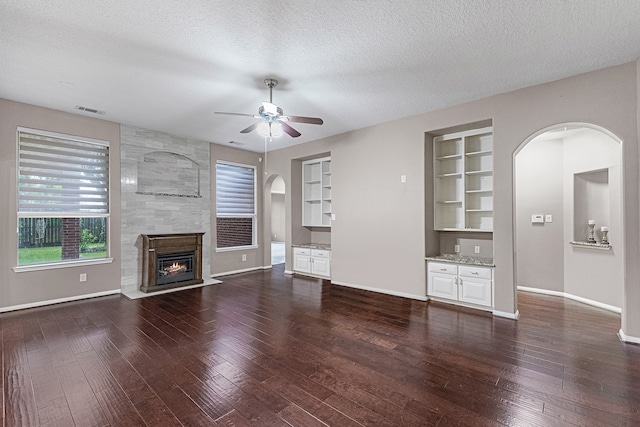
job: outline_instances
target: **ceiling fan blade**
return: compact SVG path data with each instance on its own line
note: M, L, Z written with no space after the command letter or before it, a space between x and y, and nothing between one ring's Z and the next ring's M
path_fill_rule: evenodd
M294 138L301 136L301 133L296 130L290 126L286 123L281 121L282 122L279 122L284 132L285 132L289 135Z
M258 118L260 117L253 114L241 113L223 112L214 112L214 114L225 115L245 116L250 117Z
M311 124L322 125L324 121L320 118L311 117L295 116L286 116L286 118L282 116L282 119L292 122L295 122Z
M240 131L240 133L249 133L256 129L258 126L260 122L257 122Z

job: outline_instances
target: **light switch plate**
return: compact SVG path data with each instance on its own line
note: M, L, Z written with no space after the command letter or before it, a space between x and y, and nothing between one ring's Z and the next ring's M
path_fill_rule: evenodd
M552 223L553 221L552 216L551 214L547 214L546 216L545 214L545 222L548 223Z

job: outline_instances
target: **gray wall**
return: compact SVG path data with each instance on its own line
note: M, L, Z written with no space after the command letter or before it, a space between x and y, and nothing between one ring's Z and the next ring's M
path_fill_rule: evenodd
M275 193L271 192L271 241L284 241L286 232L285 211L285 193Z
M264 190L262 162L263 154L241 150L235 148L213 144L210 147L210 154L211 174L210 178L212 191L211 204L211 219L212 229L210 242L211 248L211 274L215 276L229 272L234 272L253 269L271 265L270 259L263 264L265 253L269 252L264 249L264 242L271 244L270 234L264 235L270 228L264 224L270 224L271 215L264 214ZM257 243L259 247L239 250L225 250L219 251L215 249L217 244L216 237L216 219L215 215L216 209L215 191L216 183L215 165L218 160L242 164L256 167L256 189L258 218L257 225ZM242 261L242 255L246 255L246 261Z
M563 141L558 139L546 140L533 139L516 155L516 237L517 285L559 292L564 292L564 248L568 243L564 237L564 210L563 201L564 191L563 178L564 164ZM531 224L532 214L551 214L554 222L542 224Z
M616 307L621 307L623 302L623 269L624 247L621 243L621 219L620 144L609 136L595 129L584 128L565 137L550 140L543 134L533 139L516 155L516 165L517 285L566 293ZM606 197L592 194L585 198L575 192L574 178L577 173L608 170L608 183L603 191ZM605 251L569 246L570 241L586 241L588 234L587 219L596 219L596 239L601 240L600 226L609 226L610 236L615 236L611 251ZM553 223L531 224L531 214L553 214Z
M301 203L292 196L301 192L299 161L310 156L328 155L332 156L333 206L337 217L331 230L333 253L332 277L336 282L419 298L425 295L425 251L440 246L426 224L432 223L428 197L433 191L424 181L431 170L425 145L425 132L492 118L494 127L494 215L495 307L498 314L513 314L516 310L514 238L514 154L523 142L540 130L558 123L573 122L594 123L614 133L622 142L625 208L622 214L625 283L622 328L627 335L640 338L640 230L638 176L638 90L640 79L635 62L622 65L407 118L269 153L269 168L259 189L259 209L263 214L258 223L260 248L247 252L247 262L241 262L239 252L211 253L211 273L217 273L270 265L262 243L270 240L269 227L263 227L270 207L263 203L263 185L276 173L283 177L292 195L285 202L290 225L286 239L287 244L311 239L312 232L300 226ZM3 306L116 289L120 286L113 278L120 275L120 251L118 242L111 241L114 264L96 266L89 271L89 281L79 286L77 268L16 274L11 271L16 256L15 157L15 126L27 126L111 141L115 164L119 163L119 125L2 100L0 136L0 178L4 203L0 206L0 228L3 232L0 255ZM212 165L218 159L259 165L258 154L213 145L209 156ZM120 235L119 171L112 172L112 239ZM291 253L287 250L287 268L291 269ZM400 183L400 175L407 175L407 183Z
M564 205L565 217L564 240L569 241L577 239L586 240L587 227L577 227L573 220L580 218L580 223L586 223L588 219L595 219L597 231L603 225L608 225L612 250L608 251L590 250L564 245L564 274L565 292L617 307L621 307L623 302L623 274L624 266L623 259L625 249L623 245L620 208L621 204L620 159L620 144L600 132L589 130L564 139ZM582 204L574 194L574 174L590 171L608 169L608 201L596 202L589 200ZM597 240L600 240L600 232L596 231ZM578 229L579 236L575 236L574 229Z
M51 300L75 298L81 296L120 291L120 172L120 126L115 123L0 99L0 201L0 292L0 310L10 307L23 306ZM110 214L109 227L111 263L107 264L78 266L16 273L11 269L17 265L17 208L16 204L17 156L17 127L24 127L108 141L110 145ZM87 281L80 283L78 278L81 273L87 273Z
M516 313L514 223L514 154L523 142L540 130L558 123L575 122L595 123L611 131L623 141L625 211L623 215L625 235L625 278L627 299L622 324L626 334L640 337L640 291L636 285L640 279L637 260L640 256L640 236L638 210L638 171L637 64L633 62L436 111L276 151L270 153L269 173L282 175L294 194L300 187L300 174L294 160L329 152L332 158L333 207L337 216L331 230L332 254L332 277L334 281L402 295L425 296L425 248L431 247L425 239L430 218L425 218L426 193L423 171L430 173L430 167L425 164L425 132L492 118L494 127L494 216L495 310L505 314ZM292 227L287 243L306 237L299 224L300 207L290 200L287 205ZM291 254L287 252L287 269L291 269ZM401 185L399 177L407 174L407 182Z

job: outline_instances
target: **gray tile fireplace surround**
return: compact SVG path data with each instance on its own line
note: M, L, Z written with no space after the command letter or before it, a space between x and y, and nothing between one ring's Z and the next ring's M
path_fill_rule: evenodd
M202 276L205 282L210 278L210 249L211 229L210 217L211 211L210 171L209 156L210 144L206 142L182 138L160 132L122 125L121 130L121 243L122 258L121 281L122 290L125 294L137 291L140 286L142 274L141 263L142 234L159 234L204 232L202 260ZM159 175L162 174L162 181L167 190L160 188L150 192L148 183ZM139 182L146 183L144 188L139 188ZM189 179L195 182L184 182Z

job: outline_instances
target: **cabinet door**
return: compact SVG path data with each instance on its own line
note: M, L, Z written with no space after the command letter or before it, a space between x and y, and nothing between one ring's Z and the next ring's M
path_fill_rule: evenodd
M463 277L459 277L460 285L460 291L459 300L463 302L490 307L492 306L492 280Z
M455 275L432 273L430 271L428 278L428 292L429 296L444 298L454 300L458 300L458 289L456 277Z
M311 269L312 274L321 276L330 277L330 258L316 258L314 257L312 262Z
M300 255L294 253L294 271L304 272L309 273L311 272L311 257L307 255Z

